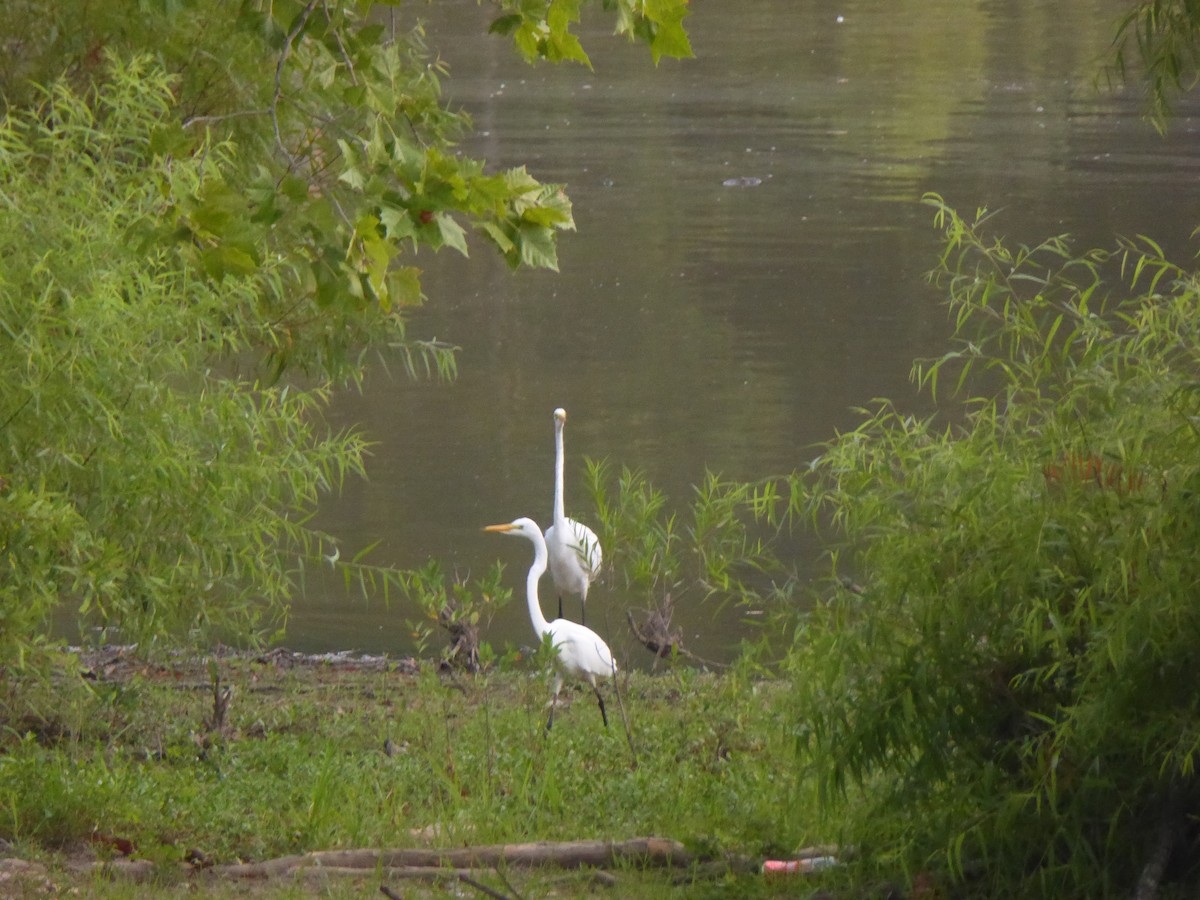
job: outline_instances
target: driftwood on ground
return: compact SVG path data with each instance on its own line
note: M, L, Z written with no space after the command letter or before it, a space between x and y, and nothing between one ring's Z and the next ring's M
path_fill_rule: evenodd
M672 620L674 601L668 592L663 597L655 608L646 611L646 617L640 624L636 621L632 611L627 610L627 620L632 632L639 642L657 658L669 659L675 657L686 659L690 662L710 668L721 667L721 664L700 658L684 647L682 629L672 627Z
M656 609L648 611L645 619L640 625L635 619L632 611L627 609L627 620L635 636L644 647L658 657L668 658L677 652L682 651L682 629L671 629L672 600L668 594Z
M620 841L593 840L492 845L443 849L354 849L310 852L251 863L216 865L203 852L192 850L173 870L148 860L121 858L107 861L67 864L67 868L77 874L144 882L160 879L185 878L195 881L267 882L272 879L298 879L315 888L335 878L379 879L379 892L390 899L398 896L387 884L403 880L422 880L436 883L459 882L484 895L505 900L521 894L508 879L516 870L570 870L572 889L578 890L581 878L608 889L618 884L617 876L606 870L634 868L668 870L677 885L711 879L719 880L732 875L768 874L764 860L733 854L717 859L696 857L677 841L660 837L641 837ZM45 865L0 858L0 886L47 885L50 893L58 893ZM790 861L832 862L839 850L834 846L815 846L789 853ZM478 880L486 872L510 890L506 894ZM788 872L815 871L825 865L798 866Z

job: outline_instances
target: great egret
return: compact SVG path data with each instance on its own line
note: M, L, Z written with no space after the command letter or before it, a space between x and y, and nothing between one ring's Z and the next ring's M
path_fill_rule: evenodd
M551 728L557 699L561 689L564 675L587 682L592 688L597 698L604 725L608 727L604 700L596 681L615 674L616 666L608 645L597 633L583 625L560 618L548 623L541 610L537 584L547 568L548 552L547 545L539 526L532 519L521 517L510 523L487 526L484 530L523 537L534 544L534 560L527 575L527 599L529 615L537 637L543 641L548 634L555 650L558 669L555 675L554 690L549 718L546 725L547 731Z
M579 595L581 602L581 622L586 624L586 602L589 585L598 577L601 568L602 554L600 543L594 532L585 525L564 515L564 428L567 414L563 408L556 408L554 414L556 449L553 525L545 531L545 540L548 548L550 572L558 595L560 620L563 615L562 594Z

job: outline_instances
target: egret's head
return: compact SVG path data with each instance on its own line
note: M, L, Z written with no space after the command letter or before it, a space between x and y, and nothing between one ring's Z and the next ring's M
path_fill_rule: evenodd
M565 423L567 415L565 409L559 407L554 410L553 417L557 423Z
M534 520L523 517L508 523L485 526L484 531L532 538L533 532L541 532Z

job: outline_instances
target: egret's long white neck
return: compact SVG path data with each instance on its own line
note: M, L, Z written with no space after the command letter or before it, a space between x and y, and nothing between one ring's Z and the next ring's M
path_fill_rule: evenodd
M534 530L530 536L534 546L535 556L527 577L527 599L529 613L534 630L540 640L548 629L548 623L541 610L538 589L540 577L544 574L547 568L548 556L547 546L540 530Z
M564 492L564 423L556 418L555 425L556 459L555 464L555 483L553 521L556 528L562 527L565 519Z

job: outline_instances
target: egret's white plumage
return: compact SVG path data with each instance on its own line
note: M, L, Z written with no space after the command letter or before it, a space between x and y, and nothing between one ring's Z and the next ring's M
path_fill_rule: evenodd
M541 610L538 592L538 582L547 569L548 557L547 544L539 527L532 519L522 517L506 524L487 526L486 531L515 535L529 540L534 546L534 560L527 577L527 596L528 610L535 633L540 641L548 635L555 650L558 669L556 673L550 714L546 728L551 729L557 699L562 685L563 675L588 683L596 695L604 724L608 725L604 701L596 680L614 675L616 666L608 645L597 633L584 625L560 618L547 622Z
M563 408L556 408L554 414L556 448L553 523L544 533L549 555L549 568L559 599L559 619L563 616L562 599L564 594L581 597L581 622L586 623L586 603L589 584L598 577L602 562L601 544L594 532L585 525L565 515L564 486L564 428L567 414Z

